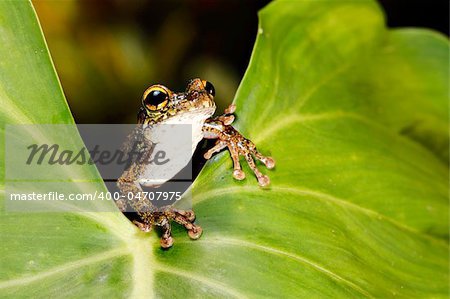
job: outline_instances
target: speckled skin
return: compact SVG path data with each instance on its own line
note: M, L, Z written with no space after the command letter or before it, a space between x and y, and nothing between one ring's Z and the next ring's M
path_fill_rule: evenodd
M130 193L137 194L142 193L142 184L147 165L141 162L149 159L152 152L152 139L147 137L153 126L157 124L191 123L193 132L192 136L193 150L202 138L211 139L217 139L215 146L205 153L204 158L209 159L215 153L228 146L234 165L233 177L238 180L244 179L245 175L240 166L239 157L244 156L248 164L255 174L260 185L267 186L270 182L269 178L261 173L256 167L253 156L262 162L270 169L275 166L274 160L259 153L253 143L244 137L230 125L234 120L235 105L231 105L226 109L224 114L218 117L211 118L215 111L214 92L205 88L209 83L199 79L193 79L189 83L185 92L181 93L174 93L162 85L153 85L144 92L143 99L143 104L138 114L138 126L125 143L124 152L131 151L131 146L141 154L139 160L135 161L122 175L118 181L118 187L125 196ZM202 230L200 226L194 224L195 216L194 211L184 211L176 209L171 206L167 206L160 208L154 206L150 200L137 200L129 202L125 200L120 200L116 202L121 211L125 211L127 203L131 205L141 218L141 222L134 222L142 231L150 231L153 225L157 225L162 228L161 247L166 248L172 247L173 242L171 231L171 221L175 221L186 228L191 239L197 239L201 236ZM146 97L155 90L168 96L165 101L154 105L145 101Z

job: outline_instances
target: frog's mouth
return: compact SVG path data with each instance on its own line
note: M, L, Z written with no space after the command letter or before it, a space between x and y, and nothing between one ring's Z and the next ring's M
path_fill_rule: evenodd
M174 117L182 116L184 118L188 117L193 118L197 118L206 120L206 119L211 117L214 113L216 109L215 103L211 106L203 107L192 107L189 109L184 110L180 111L177 115L172 116L171 118Z
M185 100L181 102L177 103L176 107L177 105L178 114L190 113L209 114L211 115L214 114L216 107L215 103L209 96L205 95L198 99L192 100Z
M199 130L201 132L204 122L213 115L215 111L215 107L209 107L205 108L198 108L192 111L186 111L180 112L165 119L159 124L166 125L192 125L192 131Z

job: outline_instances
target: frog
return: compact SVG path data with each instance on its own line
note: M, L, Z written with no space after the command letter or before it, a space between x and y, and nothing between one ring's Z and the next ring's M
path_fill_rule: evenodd
M130 151L132 146L139 151L142 155L130 164L117 181L117 185L124 197L115 203L123 213L129 204L141 219L132 221L141 231L148 232L155 226L160 227L161 231L160 246L165 249L170 248L174 242L171 231L172 221L182 225L187 231L189 237L193 240L199 239L203 231L202 227L195 223L196 216L193 210L180 210L171 205L158 207L144 197L134 201L123 200L127 194L139 194L143 192L143 187L159 187L152 184L147 178L149 171L148 164L142 162L150 157L154 143L151 136L153 127L163 124L190 124L192 132L192 155L202 139L215 139L215 144L202 155L207 160L211 159L213 155L227 148L230 154L233 164L232 176L237 180L244 180L246 176L240 164L240 158L243 157L252 171L259 185L264 188L270 184L270 179L259 170L255 162L255 158L263 163L267 169L275 168L275 161L272 157L261 154L252 141L244 137L232 124L235 119L236 104L230 104L221 115L213 117L216 110L215 98L215 89L212 83L197 77L189 81L184 92L174 92L165 86L158 83L147 88L143 94L139 111L137 117L137 131L130 135L125 143L125 151Z

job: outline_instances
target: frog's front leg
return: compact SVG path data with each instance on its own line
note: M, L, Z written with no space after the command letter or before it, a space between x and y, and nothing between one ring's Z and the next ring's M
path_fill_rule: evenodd
M203 131L205 139L217 139L215 146L209 150L204 155L205 159L210 159L213 154L227 147L230 152L231 157L233 161L234 167L233 175L236 180L243 180L246 174L242 171L239 159L240 156L244 156L245 159L257 178L259 185L263 187L269 185L270 181L269 177L261 173L258 169L253 158L254 157L264 163L267 168L271 169L275 166L275 162L273 158L262 155L256 148L255 144L243 136L235 129L230 125L234 120L234 116L229 115L235 111L235 105L230 105L225 111L224 115L207 120L203 127Z

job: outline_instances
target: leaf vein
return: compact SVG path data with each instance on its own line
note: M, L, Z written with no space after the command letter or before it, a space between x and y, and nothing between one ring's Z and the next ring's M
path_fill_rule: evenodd
M155 270L172 274L186 278L191 280L195 280L200 282L206 285L223 293L231 295L237 298L245 298L248 297L239 292L233 289L226 285L220 283L216 281L203 276L198 275L192 272L174 268L166 265L158 265Z
M123 250L126 248L118 248L88 257L75 261L67 263L58 267L53 268L46 271L14 279L4 281L0 282L0 289L20 286L29 284L52 276L63 273L71 271L82 267L100 262L105 260L124 255L128 252Z
M432 235L425 234L411 227L401 223L389 217L378 212L358 205L343 199L321 192L304 188L280 186L274 186L270 189L275 192L286 192L295 193L299 195L309 195L327 202L332 202L338 206L344 206L360 213L365 214L373 219L384 220L402 230L433 242L443 247L448 248L449 244L444 240L442 240ZM216 189L212 191L204 193L196 197L195 204L196 205L201 202L222 194L237 192L245 192L254 193L260 191L259 187L247 186Z
M343 282L351 288L367 297L374 298L370 294L357 285L350 281L318 264L304 257L288 252L275 248L268 246L256 244L252 242L246 241L240 239L228 238L219 238L215 240L203 240L200 242L210 243L225 244L229 245L236 246L246 247L258 250L271 254L280 255L285 256L298 262L308 265L314 269L326 275L339 282Z

